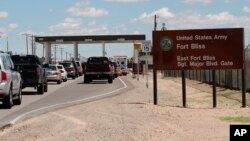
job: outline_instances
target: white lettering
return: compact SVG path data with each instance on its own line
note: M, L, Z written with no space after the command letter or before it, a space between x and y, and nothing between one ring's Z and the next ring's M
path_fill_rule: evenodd
M220 62L221 66L233 66L233 62L231 61L222 61Z
M177 61L188 61L189 60L188 56L182 57L184 56L177 56Z
M190 60L195 61L201 60L201 56L190 56Z
M243 135L247 133L247 130L245 129L240 129L242 130L236 129L235 134L234 132L234 136L245 136Z
M227 40L228 36L226 35L214 35L214 40Z
M180 44L177 44L177 49L182 49L180 50L185 49L189 49L189 48L188 44L184 45Z
M195 35L195 40L212 40L213 39L212 36L202 35Z
M192 61L188 63L190 63L190 66L196 67L200 67L204 65L204 62L196 62Z
M176 40L193 40L193 35L189 36L183 35L185 36L178 36L177 35Z
M192 43L191 45L191 49L205 49L205 45L204 44Z

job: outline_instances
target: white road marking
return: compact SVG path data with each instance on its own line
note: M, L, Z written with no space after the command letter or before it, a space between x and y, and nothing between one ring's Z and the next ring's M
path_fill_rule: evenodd
M76 103L84 101L89 100L100 97L109 95L119 91L128 87L127 86L126 84L122 79L118 78L122 83L123 85L123 87L112 91L107 93L102 94L91 97L86 98L78 100L66 102L64 103L55 104L50 106L44 107L30 111L22 114L17 117L11 121L10 120L10 124L14 124L19 120L32 113L33 113L43 110L51 108L58 106L60 106L68 104Z

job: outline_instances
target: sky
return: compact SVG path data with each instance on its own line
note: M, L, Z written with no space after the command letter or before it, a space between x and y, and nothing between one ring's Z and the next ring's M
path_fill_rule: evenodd
M36 36L48 36L71 35L100 35L145 34L147 40L152 40L152 31L154 27L154 15L157 14L157 30L161 29L164 22L167 29L171 30L186 29L200 29L223 28L244 28L245 34L245 45L250 44L250 0L0 0L0 50L6 51L8 42L9 50L16 54L26 54L26 42L24 34L27 33ZM106 51L108 56L121 55L133 56L133 44L106 44ZM81 44L78 49L81 56L87 57L91 56L102 55L102 44ZM63 48L63 58L66 58L66 53L73 53L73 45L68 44L66 45L58 45L59 48ZM41 44L37 43L37 55L41 57L43 53ZM31 38L29 38L29 53L31 53ZM53 53L53 45L52 46Z

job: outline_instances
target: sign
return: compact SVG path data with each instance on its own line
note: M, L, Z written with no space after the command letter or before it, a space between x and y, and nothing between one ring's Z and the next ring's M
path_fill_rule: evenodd
M140 50L141 48L141 43L134 43L134 50Z
M146 52L145 53L151 52L151 41L147 40L148 41L142 41L142 52Z
M244 43L243 45L244 32L244 28L228 28L226 29L205 29L183 30L175 30L157 31L153 31L153 65L154 69L159 70L180 70L211 69L243 69L243 51Z

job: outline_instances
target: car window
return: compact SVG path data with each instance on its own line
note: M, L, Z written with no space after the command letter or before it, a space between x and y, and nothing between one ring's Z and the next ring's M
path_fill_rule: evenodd
M2 56L2 60L4 68L7 70L11 69L9 67L9 66L8 62L5 56Z
M56 70L56 66L50 66L46 69L50 71Z
M57 66L58 69L63 69L63 67L61 66Z
M88 60L88 64L105 64L109 62L110 61L106 58L89 58Z
M76 62L77 66L80 66L80 63L78 62Z
M60 63L60 65L63 65L65 67L70 67L71 63Z

